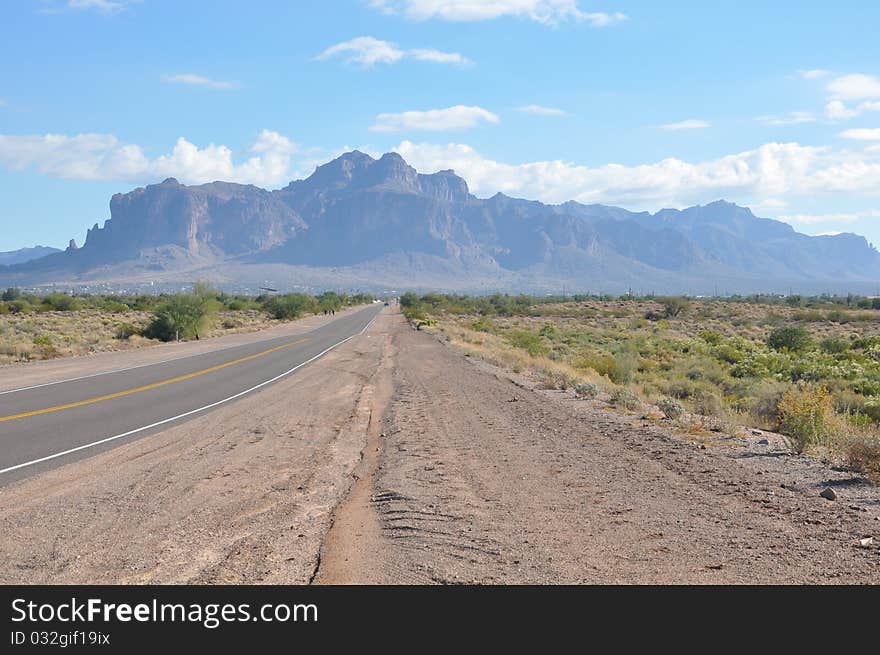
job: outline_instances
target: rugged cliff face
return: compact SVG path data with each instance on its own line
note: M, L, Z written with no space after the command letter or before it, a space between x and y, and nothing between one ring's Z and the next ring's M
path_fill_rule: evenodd
M88 233L82 252L94 257L98 252L105 261L118 261L135 256L144 249L170 245L179 247L194 255L234 255L268 249L283 243L307 225L294 211L271 193L254 186L220 182L190 187L181 185L172 177L159 184L137 189L129 193L113 195L110 203L111 217L101 228L96 224Z
M572 288L686 290L715 279L728 290L759 290L799 283L873 284L880 280L880 254L861 237L849 234L812 237L797 233L788 224L754 216L749 209L721 201L682 210L634 213L621 208L568 202L556 206L498 195L482 200L470 194L466 182L449 170L421 175L394 152L376 159L355 150L317 168L313 175L272 192L252 186L220 182L188 187L172 179L111 198L111 220L90 230L84 246L5 270L6 279L49 281L72 277L137 276L149 273L199 270L202 275L234 270L239 279L262 276L269 266L307 267L312 279L329 279L344 269L346 281L380 285L387 280L417 286L520 288L569 284Z

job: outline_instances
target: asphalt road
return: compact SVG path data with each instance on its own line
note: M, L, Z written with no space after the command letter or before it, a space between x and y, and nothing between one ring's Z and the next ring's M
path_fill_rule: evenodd
M0 485L82 458L158 431L261 388L291 374L344 341L363 332L381 310L381 306L370 306L305 333L261 340L258 333L251 343L156 364L0 394Z

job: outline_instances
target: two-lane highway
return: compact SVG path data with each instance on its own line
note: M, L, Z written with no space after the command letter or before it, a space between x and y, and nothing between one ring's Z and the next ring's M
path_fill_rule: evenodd
M314 330L295 335L258 340L242 345L145 366L0 393L0 485L148 434L253 392L287 376L355 336L363 333L382 309L378 304L343 316Z

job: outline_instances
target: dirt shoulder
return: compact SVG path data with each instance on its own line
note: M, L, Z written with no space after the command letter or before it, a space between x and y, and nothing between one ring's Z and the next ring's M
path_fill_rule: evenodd
M163 432L0 489L0 583L309 583L316 569L320 545L328 529L333 510L347 494L366 442L370 400L385 345L382 335L386 318L382 315L370 329L290 377L262 391Z
M880 490L843 472L829 470L811 458L787 456L767 448L693 443L635 415L619 413L560 392L534 389L528 381L467 357L428 334L414 331L398 316L391 327L394 393L383 425L379 456L372 470L372 493L353 495L340 511L359 518L358 531L332 532L329 552L357 548L358 568L338 559L324 558L316 580L338 582L449 583L880 583L880 552L876 546L861 547L860 539L871 536L880 543ZM828 501L817 494L827 484L837 489L838 501ZM370 529L370 515L379 529Z

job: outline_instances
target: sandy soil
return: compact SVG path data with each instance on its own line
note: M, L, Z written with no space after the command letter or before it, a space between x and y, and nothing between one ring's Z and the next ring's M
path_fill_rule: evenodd
M527 380L467 357L428 333L412 331L400 315L385 312L368 331L289 378L254 395L159 434L0 489L0 582L391 583L880 583L880 489L812 459L784 454L775 442L711 440L698 444L653 422L560 392L534 389ZM826 485L838 491L835 502L818 496Z

